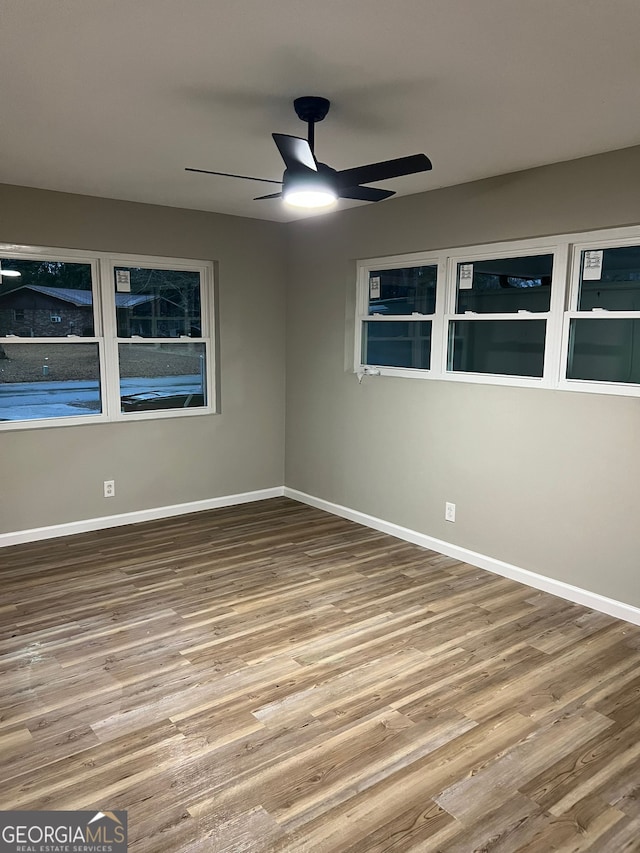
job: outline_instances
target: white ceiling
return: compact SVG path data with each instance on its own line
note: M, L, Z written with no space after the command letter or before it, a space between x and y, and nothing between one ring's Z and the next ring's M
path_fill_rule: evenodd
M433 172L382 183L404 195L543 164L640 144L640 2L634 0L228 0L1 0L0 13L0 182L278 220L294 218L279 200L254 202L252 197L272 191L267 184L187 173L186 166L280 179L283 167L270 135L275 131L305 136L306 126L296 118L291 101L299 95L323 95L333 102L328 118L317 127L316 154L337 170L423 151L433 160Z

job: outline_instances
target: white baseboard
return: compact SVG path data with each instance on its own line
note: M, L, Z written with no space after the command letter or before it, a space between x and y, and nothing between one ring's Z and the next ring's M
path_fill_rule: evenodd
M358 511L285 487L284 496L388 534L428 549L432 550L570 601L640 626L640 608L601 595L536 573L496 559Z
M284 496L283 486L173 505L165 506L66 523L0 534L0 547L52 538L142 522L257 501Z
M276 487L180 504L159 507L119 514L0 534L0 548L7 546L148 521L284 496L382 532L546 592L640 626L640 608L601 595L545 576L361 512L287 487Z

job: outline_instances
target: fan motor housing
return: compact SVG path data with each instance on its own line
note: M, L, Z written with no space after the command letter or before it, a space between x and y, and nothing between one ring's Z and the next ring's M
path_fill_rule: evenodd
M318 162L318 170L317 172L304 168L299 169L291 168L286 169L283 175L283 190L293 184L303 183L309 186L316 184L320 184L324 186L330 186L334 191L338 191L337 171L325 164Z

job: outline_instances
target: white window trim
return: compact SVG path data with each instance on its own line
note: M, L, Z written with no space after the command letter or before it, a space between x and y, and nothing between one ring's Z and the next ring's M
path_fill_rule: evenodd
M577 307L581 252L588 249L604 249L622 246L640 246L640 225L623 227L469 246L358 260L356 267L357 290L354 345L354 373L362 375L368 367L375 367L377 375L404 378L552 389L626 396L640 396L640 384L566 379L570 324L572 318L640 318L640 311L578 312ZM550 307L548 312L533 312L527 316L515 314L490 314L474 315L473 322L494 319L528 320L544 319L547 323L543 374L541 378L494 374L454 372L447 369L449 322L466 318L464 314L455 314L458 263L524 255L554 254ZM397 321L432 319L431 369L368 366L361 359L364 321L373 319L368 313L368 278L371 270L438 264L435 314L431 315L393 316Z
M355 373L362 372L366 365L362 362L363 324L364 320L378 322L426 322L431 322L431 367L418 369L385 367L375 366L382 375L413 377L416 373L430 376L434 373L433 356L435 350L433 336L437 325L435 319L443 313L444 303L440 292L442 288L436 287L436 302L434 314L393 315L386 317L376 317L368 313L369 301L369 273L373 270L393 269L400 267L437 266L437 280L440 281L445 268L441 264L441 253L414 253L414 254L391 256L376 260L358 262L358 271L357 275L358 287L356 304L357 318L354 339L354 351Z
M554 323L554 306L561 305L564 288L564 266L561 262L566 260L565 246L554 241L531 240L462 249L447 254L447 276L443 283L447 308L444 320L445 347L444 356L445 362L440 377L455 381L478 382L496 384L515 384L527 387L552 387L556 374L553 358L560 344L561 325ZM475 314L471 317L463 313L456 313L458 264L523 256L553 255L550 307L548 312ZM447 366L448 356L448 336L450 323L466 319L475 323L489 320L529 322L533 320L542 320L546 322L546 329L543 373L542 377L532 377L457 371L449 370Z
M101 397L103 408L101 414L0 422L0 431L88 425L101 423L191 417L216 414L217 393L214 354L216 347L216 326L214 288L214 266L211 261L122 253L109 253L0 243L1 257L23 260L49 260L60 262L91 264L95 335L91 337L40 337L0 336L0 344L10 345L19 343L56 345L74 343L97 344L101 351L99 362ZM144 344L177 342L181 338L118 338L113 283L113 269L120 266L133 266L198 272L200 276L201 337L188 339L205 345L207 389L207 406L194 408L158 410L125 413L121 411L118 359L118 343Z
M591 380L567 379L566 375L569 353L569 339L570 323L572 319L589 319L596 322L601 319L640 319L640 311L604 311L600 312L578 311L579 295L582 251L624 247L640 245L640 227L628 229L616 229L616 236L606 237L606 232L592 232L595 238L578 240L572 243L571 250L567 305L563 318L563 338L561 371L558 387L563 390L597 393L605 393L626 396L640 396L640 386L629 383L603 382Z

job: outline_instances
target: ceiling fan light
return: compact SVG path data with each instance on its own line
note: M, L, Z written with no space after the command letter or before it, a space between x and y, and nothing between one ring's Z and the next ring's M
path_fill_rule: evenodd
M295 207L311 209L328 207L334 204L337 199L337 193L331 188L327 186L317 187L294 186L290 188L285 189L283 193L283 200L288 204Z

